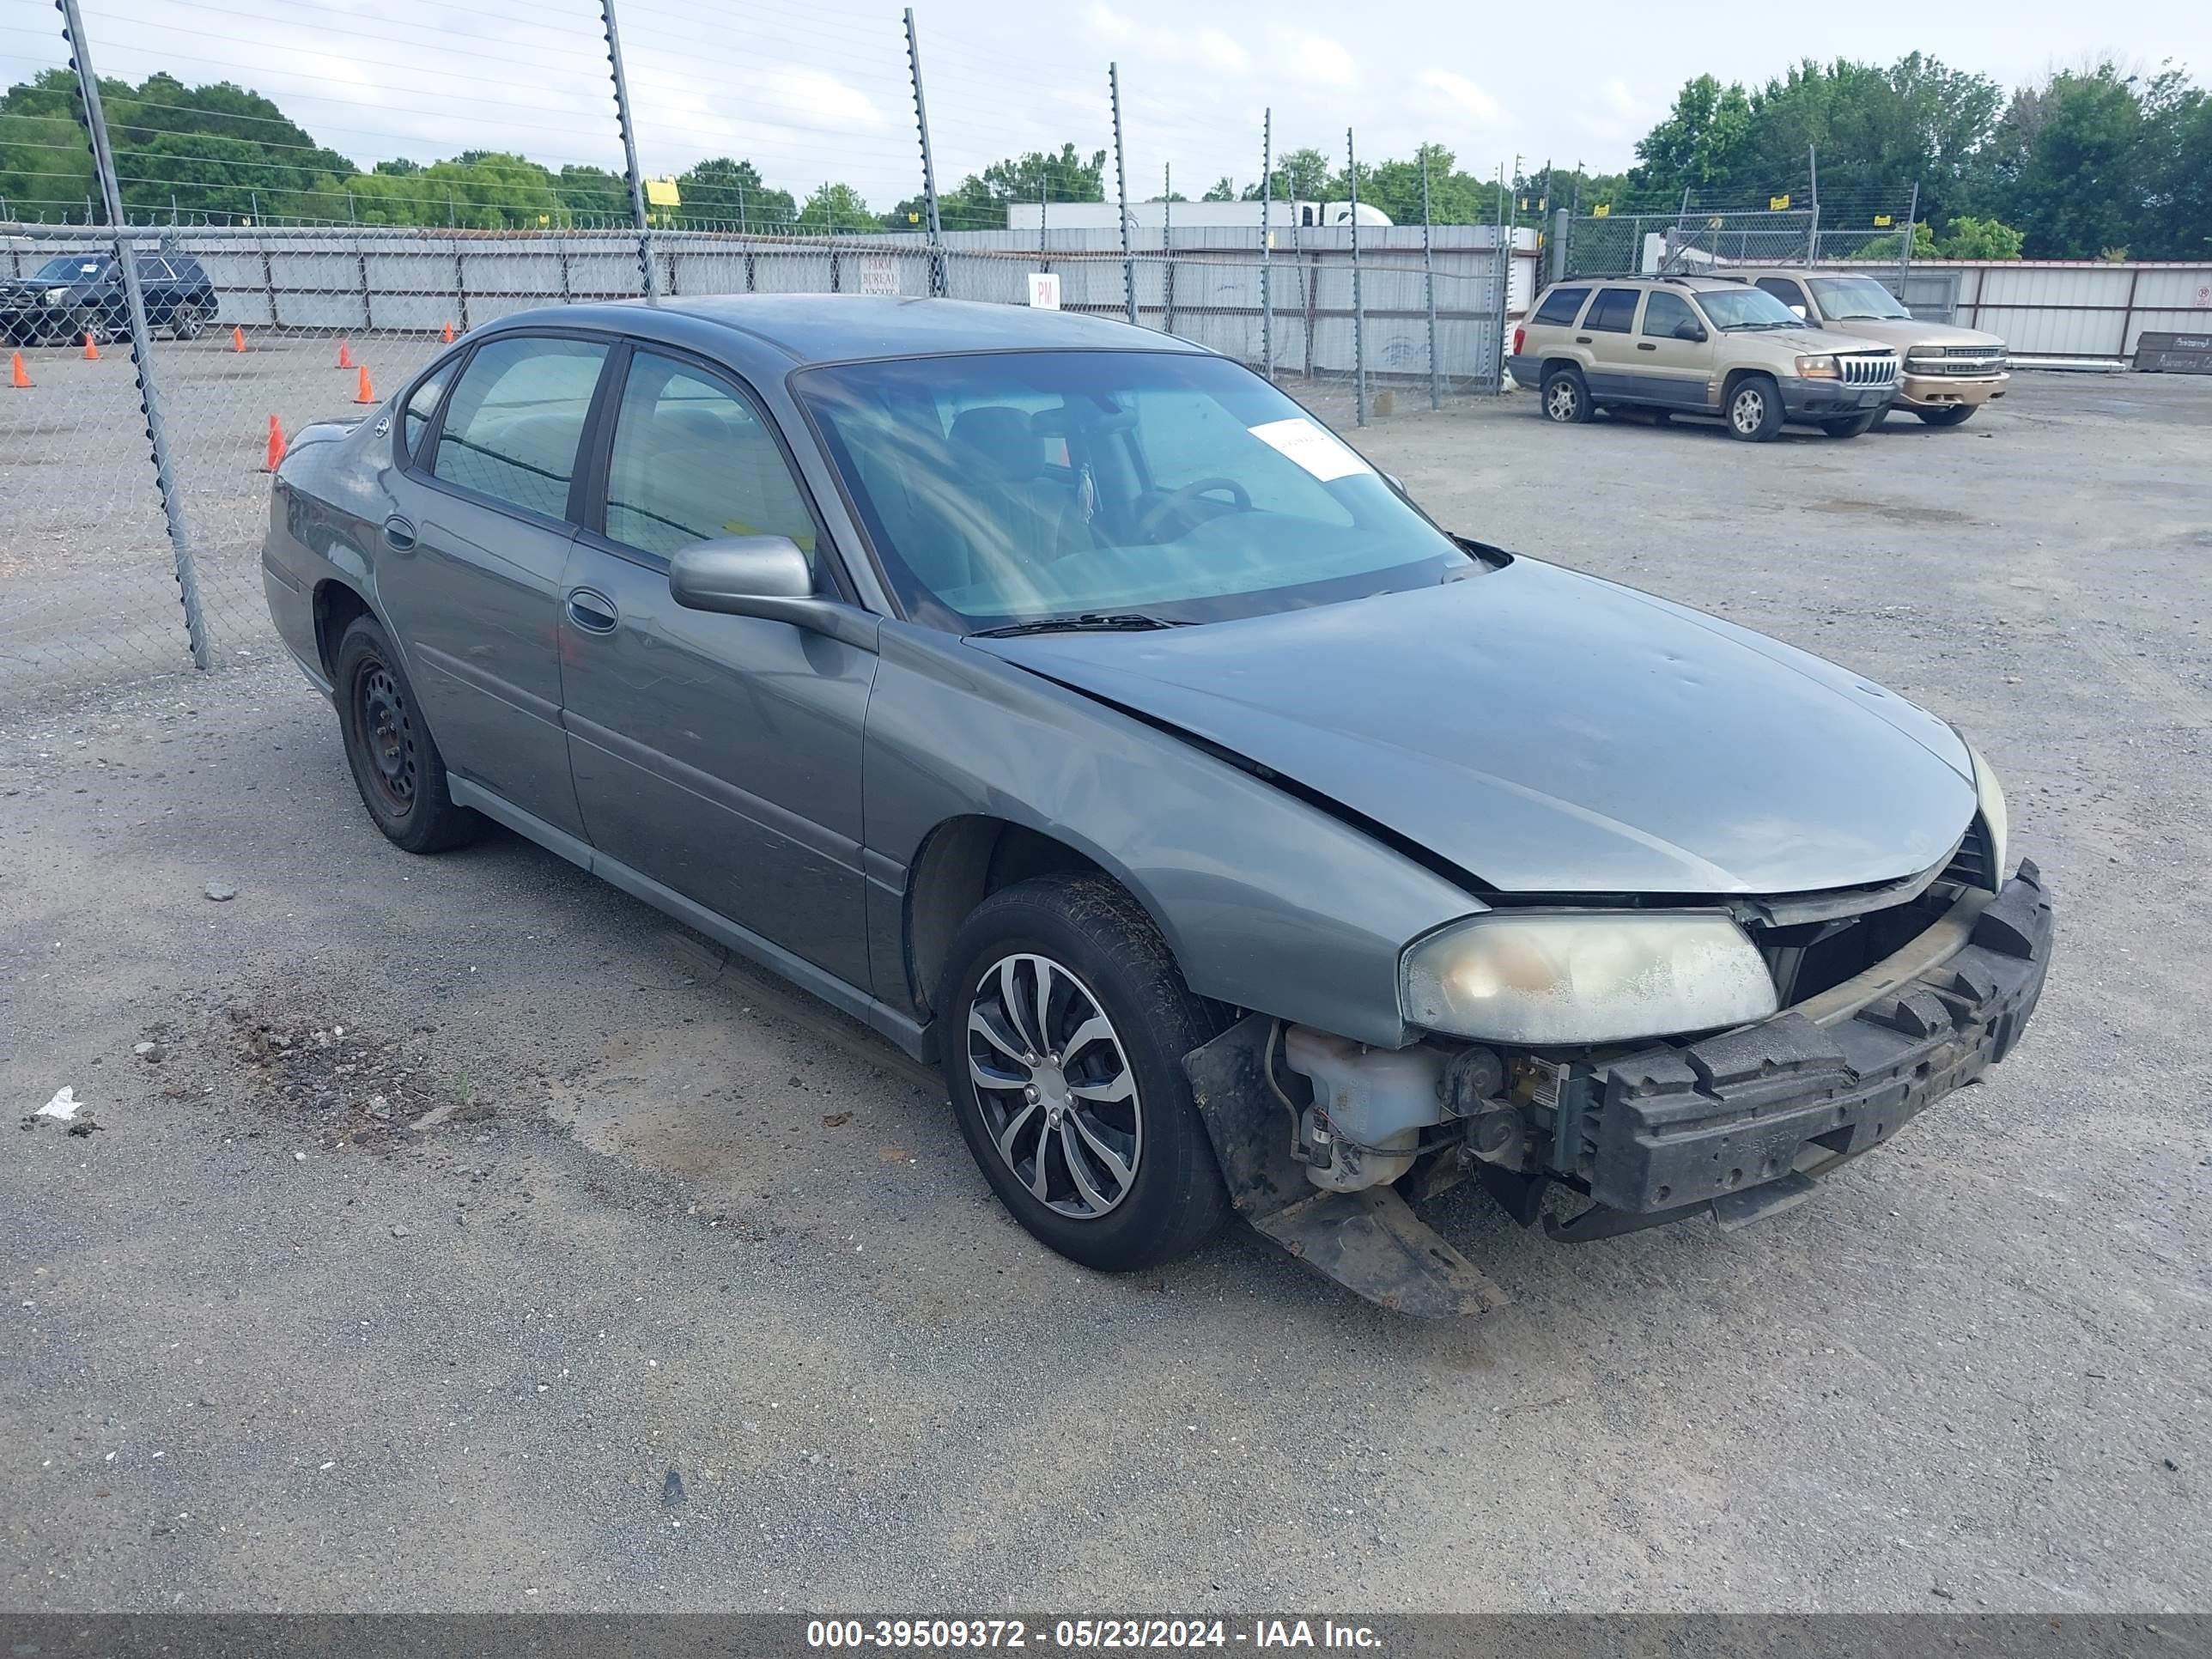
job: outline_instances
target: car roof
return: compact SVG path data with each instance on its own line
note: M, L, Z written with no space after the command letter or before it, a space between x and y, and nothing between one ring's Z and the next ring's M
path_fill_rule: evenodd
M553 325L608 327L641 336L711 347L714 335L737 334L798 364L1021 349L1090 349L1203 352L1192 343L1109 318L1012 304L912 297L812 294L665 297L657 308L642 301L537 308L501 319L484 331Z

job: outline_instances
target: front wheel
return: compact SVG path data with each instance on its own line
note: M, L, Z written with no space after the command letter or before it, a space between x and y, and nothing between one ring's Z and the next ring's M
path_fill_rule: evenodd
M1915 410L1920 419L1931 427L1949 428L1963 424L1972 416L1978 405L1954 404L1942 408Z
M362 800L380 830L396 845L410 853L428 854L465 843L481 831L483 819L450 799L442 756L423 720L404 667L381 626L364 615L348 625L337 648L334 679L344 750Z
M994 893L972 913L954 939L936 1006L942 1023L945 1075L956 1116L972 1155L1000 1200L1029 1232L1058 1253L1097 1270L1130 1273L1170 1261L1197 1249L1221 1227L1231 1210L1181 1058L1217 1033L1210 1006L1192 994L1143 908L1103 876L1047 876L1018 883Z
M1727 424L1730 435L1741 441L1757 442L1771 441L1783 426L1783 411L1778 386L1770 377L1755 374L1739 381L1729 394L1726 410Z
M1871 429L1881 421L1884 411L1878 410L1846 417L1827 421L1822 423L1823 429L1830 437L1846 440L1858 437Z
M191 304L179 304L173 311L171 321L172 337L181 343L197 339L213 313Z

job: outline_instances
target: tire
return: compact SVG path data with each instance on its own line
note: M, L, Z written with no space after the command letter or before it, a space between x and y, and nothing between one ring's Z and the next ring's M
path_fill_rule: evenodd
M185 342L197 338L212 316L212 312L185 303L176 307L173 313L170 327L173 337L176 341Z
M1883 410L1873 410L1847 417L1824 422L1821 428L1830 437L1843 440L1856 438L1871 429L1881 420Z
M1668 427L1671 425L1673 416L1672 411L1663 409L1657 409L1650 411L1650 418L1653 425L1656 427Z
M1592 420L1594 412L1586 382L1578 368L1567 367L1547 371L1542 379L1540 394L1540 410L1547 420L1558 424L1587 423Z
M1958 404L1942 408L1914 411L1923 422L1935 428L1949 428L1961 425L1972 417L1978 406Z
M1737 380L1729 392L1723 413L1729 435L1743 441L1765 442L1778 435L1783 424L1783 411L1778 385L1765 374L1748 374Z
M472 811L455 805L449 795L441 754L422 718L410 683L385 631L372 617L356 617L339 639L333 683L345 752L363 802L380 832L404 851L427 854L464 844L480 834L484 821Z
M1158 1266L1194 1252L1218 1231L1231 1213L1208 1137L1194 1103L1181 1059L1222 1028L1217 1011L1189 991L1164 942L1135 900L1103 877L1051 875L1023 881L994 893L969 916L954 939L936 1005L944 1024L944 1074L963 1139L1000 1201L1029 1232L1058 1254L1097 1270L1124 1273ZM1037 1046L1068 1041L1098 1017L1105 1027L1073 1050ZM1039 980L1048 988L1044 1017L1036 1012Z

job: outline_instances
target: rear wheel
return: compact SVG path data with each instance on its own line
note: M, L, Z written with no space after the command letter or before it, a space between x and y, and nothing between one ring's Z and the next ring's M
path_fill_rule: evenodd
M1932 427L1948 428L1963 424L1973 416L1977 405L1955 404L1942 408L1914 411L1922 421Z
M1562 424L1589 422L1594 412L1586 383L1578 368L1567 367L1551 369L1543 377L1540 396L1541 410L1547 421Z
M1858 437L1872 428L1881 419L1883 411L1879 410L1822 422L1823 430L1832 438L1848 439Z
M178 305L173 313L171 320L171 332L177 341L189 341L197 338L212 316L212 312L187 302Z
M1180 1061L1218 1030L1212 1007L1192 994L1149 917L1127 893L1101 876L1048 876L1018 883L991 896L968 918L953 943L939 999L945 1079L963 1139L996 1194L1026 1230L1060 1255L1103 1272L1139 1271L1190 1254L1216 1232L1231 1213L1212 1149Z
M356 617L342 635L337 651L334 679L345 752L363 802L381 833L409 853L429 854L465 843L481 832L483 819L450 799L441 754L422 719L410 684L385 631L372 617Z
M1725 412L1729 435L1745 441L1762 442L1773 439L1783 425L1783 411L1778 386L1770 376L1752 374L1737 381L1729 393Z

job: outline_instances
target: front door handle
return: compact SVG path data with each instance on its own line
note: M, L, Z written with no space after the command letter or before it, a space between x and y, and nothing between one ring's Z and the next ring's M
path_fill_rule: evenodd
M1592 337L1579 335L1574 337L1576 343L1589 345L1593 343Z
M395 550L404 551L412 550L416 544L416 529L408 520L397 514L387 518L383 526L383 536L387 545Z
M568 611L570 620L579 628L591 633L607 634L614 631L618 623L618 613L613 601L595 590L581 587L571 591L568 596Z
M1654 343L1638 342L1636 349L1641 351L1650 352L1656 352L1657 347Z

